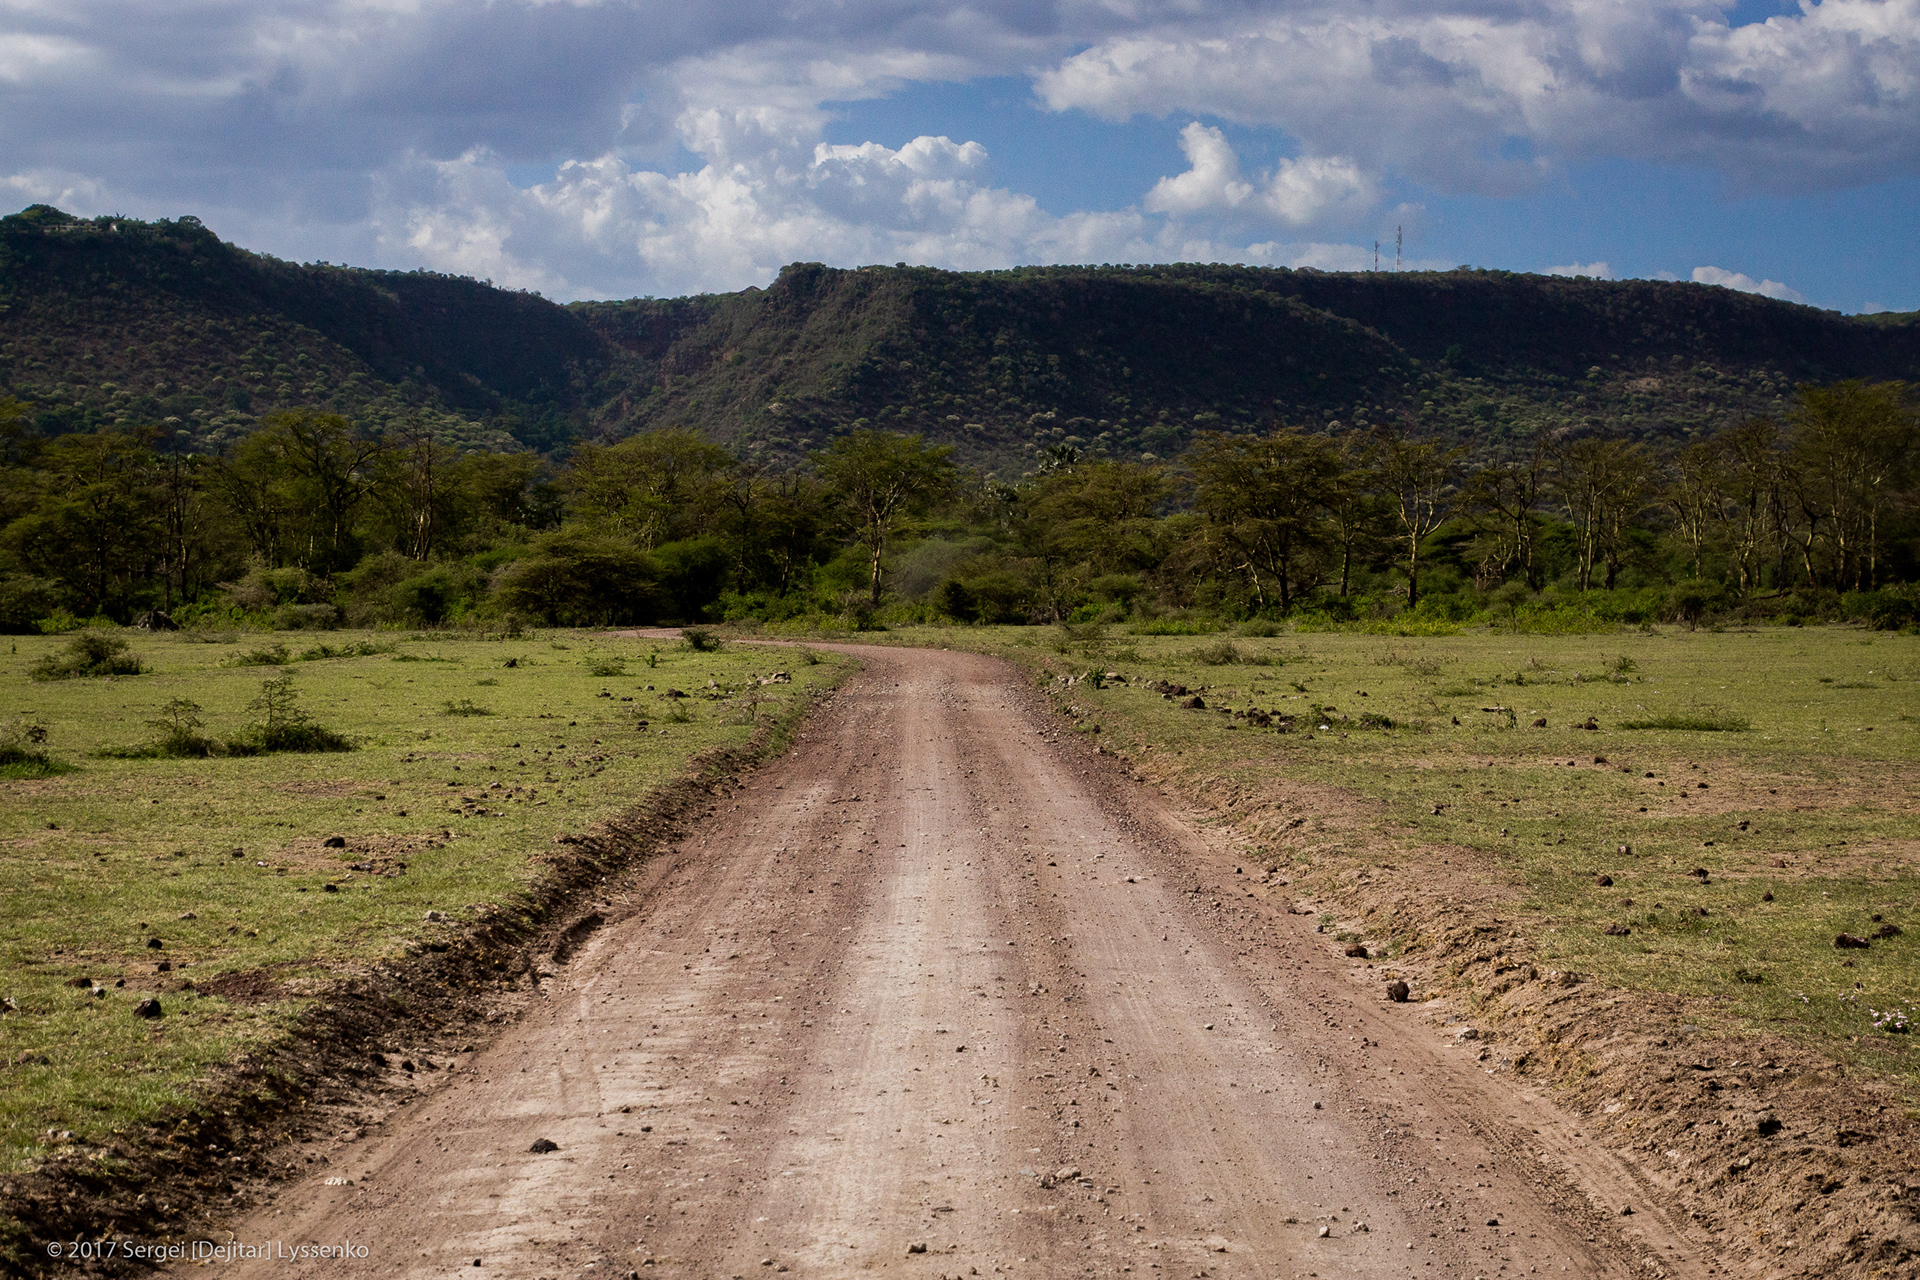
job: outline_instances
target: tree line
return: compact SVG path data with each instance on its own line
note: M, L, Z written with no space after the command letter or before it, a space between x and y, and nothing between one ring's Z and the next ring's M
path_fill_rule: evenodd
M1035 470L1012 485L954 465L949 449L908 434L850 429L791 470L756 468L683 426L578 448L562 463L533 454L452 449L432 425L382 430L310 408L277 412L220 456L173 451L158 428L41 435L20 404L0 401L0 629L58 631L92 621L279 626L496 624L505 620L571 625L829 616L868 626L896 620L1043 622L1141 616L1370 618L1405 612L1458 619L1625 600L1642 614L1832 616L1850 598L1898 623L1913 615L1920 420L1908 385L1853 381L1800 389L1789 412L1663 448L1600 433L1542 430L1500 456L1469 459L1460 448L1387 424L1352 430L1287 427L1201 434L1179 458L1153 463L1104 460L1062 443L1041 451Z

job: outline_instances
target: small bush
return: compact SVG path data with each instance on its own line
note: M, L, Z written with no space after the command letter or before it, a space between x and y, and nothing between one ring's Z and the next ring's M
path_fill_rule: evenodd
M249 704L249 709L261 712L261 718L240 737L228 742L228 750L235 755L253 755L279 752L302 753L351 751L354 745L343 735L314 723L304 710L297 705L298 694L293 685L293 672L284 671L279 675L262 682L260 695Z
M1622 722L1621 728L1631 730L1664 730L1706 732L1711 731L1734 732L1750 730L1752 724L1748 718L1725 710L1711 708L1679 713L1668 713L1643 719Z
M1090 656L1104 655L1107 641L1105 624L1095 621L1077 621L1063 620L1058 625L1054 649L1065 655L1080 654Z
M1244 661L1245 657L1242 651L1229 640L1221 640L1215 643L1201 646L1192 651L1193 658L1200 663L1214 666L1236 664Z
M1841 599L1841 613L1847 618L1861 621L1879 630L1903 630L1920 625L1920 587L1910 585L1869 591L1847 593Z
M1134 635L1151 636L1176 636L1212 634L1220 630L1220 624L1209 620L1178 618L1155 618L1136 623L1130 628Z
M359 641L337 647L322 643L303 650L298 656L299 661L312 661L336 658L370 656L395 652L395 646L390 644L378 644L367 641Z
M138 656L130 653L128 641L93 629L76 633L63 654L50 655L29 669L32 679L43 681L60 679L142 674L145 669Z
M1212 644L1202 646L1191 652L1194 659L1202 664L1215 666L1236 664L1265 666L1274 664L1274 657L1256 650L1240 648L1228 640L1222 639Z
M457 703L451 700L447 701L444 705L442 714L452 716L462 716L466 717L481 716L490 716L495 714L491 709L474 704L471 700L462 699Z
M625 676L627 672L623 661L618 659L598 661L589 666L589 674L596 677L606 678L621 677Z
M285 644L277 642L269 646L253 649L230 660L228 665L236 667L259 666L284 666L289 664L295 659Z
M680 635L688 648L696 652L715 652L721 649L723 643L721 639L710 631L700 628L683 628Z
M274 627L279 630L299 630L332 629L339 626L342 620L341 612L336 605L320 603L308 604L283 604L272 614Z
M156 754L172 757L186 757L205 758L216 753L217 743L199 731L204 727L200 714L202 707L188 699L175 698L164 704L157 716L146 723L159 732L159 737L153 745Z
M43 723L15 721L0 725L0 778L31 778L53 776L73 771L74 767L51 757L43 748L49 736L49 730Z

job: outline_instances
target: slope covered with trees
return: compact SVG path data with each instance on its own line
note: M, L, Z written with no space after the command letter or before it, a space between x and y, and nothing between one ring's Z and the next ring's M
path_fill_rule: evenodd
M281 262L227 245L191 218L151 223L115 218L81 220L40 205L0 221L0 387L30 406L35 427L47 435L119 425L165 424L181 449L216 449L235 444L266 412L301 407L339 411L383 426L422 423L466 444L547 448L564 444L595 421L595 410L624 395L631 362L567 310L534 295L501 290L466 278Z
M688 426L761 466L790 470L838 434L864 427L913 431L954 447L957 460L1011 481L1051 446L1132 461L1171 457L1206 429L1400 425L1487 450L1551 427L1612 431L1640 440L1687 439L1760 414L1780 414L1800 383L1920 378L1920 325L1914 316L1849 317L1717 288L1645 281L1612 282L1479 271L1344 274L1202 265L1036 268L970 274L904 267L841 270L796 263L767 288L679 299L557 304L462 278L277 261L227 245L193 220L80 219L38 205L0 221L0 391L22 401L42 434L146 423L166 426L175 450L230 448L270 411L303 407L341 413L394 430L430 428L452 443L563 454L575 441L608 441L666 425Z
M1909 379L1920 375L1920 326L1897 318L1852 318L1718 288L1644 281L1614 282L1482 272L1345 274L1208 266L1041 268L966 274L907 267L840 271L799 263L766 290L693 300L574 304L590 325L657 371L633 415L637 425L688 424L752 457L787 466L840 431L862 426L917 431L955 446L960 459L1011 479L1053 444L1101 456L1150 460L1179 452L1200 431L1278 423L1308 427L1401 424L1482 449L1529 437L1542 427L1614 430L1642 440L1689 438L1759 414L1782 412L1796 385L1852 378Z

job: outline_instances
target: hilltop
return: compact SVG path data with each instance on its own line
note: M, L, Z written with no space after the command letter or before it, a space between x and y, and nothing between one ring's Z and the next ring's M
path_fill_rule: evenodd
M1196 265L1026 268L995 272L793 264L767 288L675 299L559 304L450 275L287 263L224 243L194 220L81 219L38 205L0 222L0 392L21 397L48 433L120 423L166 423L182 447L221 448L274 408L319 404L390 427L426 421L466 445L562 451L572 442L675 424L693 426L748 458L781 469L855 424L918 431L955 445L959 460L1008 476L1020 473L1034 448L1057 442L1119 457L1170 457L1206 427L1402 421L1488 449L1542 425L1617 430L1639 438L1683 438L1752 416L1780 412L1794 385L1850 377L1920 379L1920 313L1859 318L1703 285L1535 276L1492 271L1360 273Z
M551 448L596 425L595 407L621 396L628 361L572 312L540 297L449 275L289 263L227 244L192 218L146 223L124 218L78 219L42 205L0 220L0 390L29 401L40 429L51 434L115 424L167 424L185 447L220 447L274 409L315 404L391 427L424 418L470 444Z

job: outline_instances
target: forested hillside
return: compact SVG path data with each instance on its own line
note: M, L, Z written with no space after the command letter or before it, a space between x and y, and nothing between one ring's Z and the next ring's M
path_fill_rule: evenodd
M47 435L111 426L162 425L180 449L204 451L232 446L267 412L298 407L329 408L381 429L432 429L459 444L550 449L596 424L595 409L626 394L631 362L570 312L539 297L450 276L290 264L229 246L191 218L151 223L111 218L80 220L38 205L0 221L0 390L30 404L35 427Z
M690 300L576 304L572 310L648 366L650 395L635 407L640 425L686 423L750 456L788 464L852 424L915 431L956 446L960 460L1005 475L1026 470L1035 451L1060 442L1096 455L1150 460L1179 453L1198 431L1272 425L1400 425L1453 438L1480 453L1558 425L1620 432L1637 439L1688 438L1782 409L1796 384L1849 378L1910 379L1920 372L1920 328L1911 317L1852 318L1718 288L1644 281L1614 282L1482 272L1345 274L1211 266L1036 268L965 274L907 267L840 271L798 263L764 291Z
M1544 425L1600 430L1642 440L1685 439L1783 408L1799 383L1920 378L1920 326L1913 316L1854 318L1716 288L1644 281L1614 282L1481 272L1345 274L1212 266L1071 267L966 274L906 267L841 270L796 263L765 290L677 299L559 305L464 278L283 262L229 246L193 220L78 219L41 205L0 221L0 394L20 399L43 436L116 425L163 425L174 449L228 449L271 410L322 408L390 432L432 431L448 444L565 453L574 443L682 424L775 471L790 469L837 435L862 426L913 431L955 446L956 460L1010 480L1033 468L1038 450L1063 444L1084 454L1145 461L1179 454L1199 430L1398 423L1487 453Z

